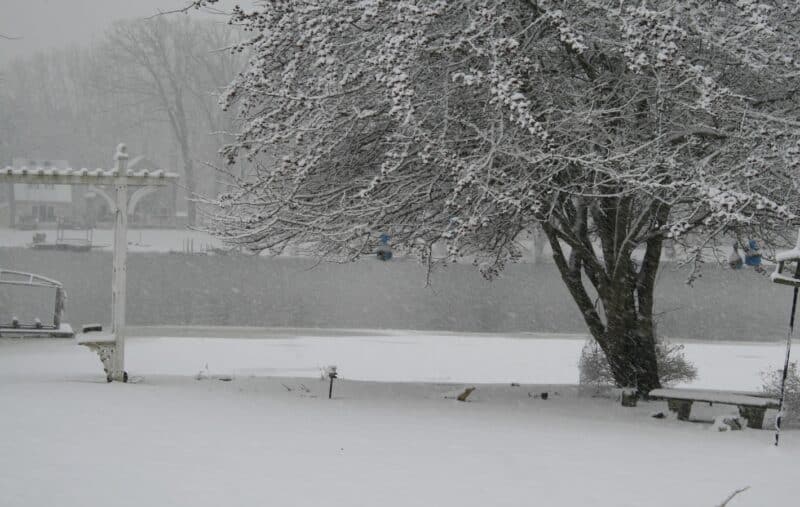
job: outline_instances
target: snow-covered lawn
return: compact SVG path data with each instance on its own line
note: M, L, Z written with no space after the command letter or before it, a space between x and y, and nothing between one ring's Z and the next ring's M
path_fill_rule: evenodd
M796 497L800 432L785 431L780 449L772 447L772 431L711 432L710 425L649 417L665 405L653 402L629 410L610 399L579 396L575 386L577 356L584 339L576 336L496 336L384 332L350 333L236 332L227 333L249 338L134 338L127 346L128 371L145 378L137 384L106 384L97 357L68 340L0 340L0 506L236 506L241 505L420 506L579 505L608 506L714 506L736 489L751 486L728 505L733 506L792 505ZM780 345L689 343L686 355L698 365L701 377L695 387L757 389L760 369L782 362ZM318 368L335 363L344 378L336 382L333 401L327 399L327 382L319 379ZM467 404L448 399L465 385L478 385ZM212 379L196 380L195 375L207 365ZM230 375L232 382L214 380L215 375Z

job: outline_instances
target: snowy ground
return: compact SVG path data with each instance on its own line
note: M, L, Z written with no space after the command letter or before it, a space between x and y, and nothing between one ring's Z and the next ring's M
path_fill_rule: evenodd
M612 399L579 396L575 387L577 354L584 339L576 336L500 336L378 332L321 332L230 330L226 333L212 331L183 333L218 337L138 338L128 340L127 370L145 378L137 384L105 384L97 357L68 340L0 340L0 506L217 506L240 505L425 506L574 505L615 506L716 506L735 489L751 486L728 505L793 504L800 432L786 431L780 449L773 448L771 431L711 432L710 425L650 418L664 403L642 403L635 409L625 409ZM694 386L752 390L759 386L758 371L781 362L780 345L688 343L686 353L699 367L701 378ZM318 368L335 363L344 378L336 383L334 400L327 400L327 382L319 380ZM466 404L448 398L467 383L478 387ZM207 363L212 379L195 380ZM229 383L213 379L215 374L235 377ZM137 334L179 334L164 329ZM551 393L548 401L537 397L543 390Z

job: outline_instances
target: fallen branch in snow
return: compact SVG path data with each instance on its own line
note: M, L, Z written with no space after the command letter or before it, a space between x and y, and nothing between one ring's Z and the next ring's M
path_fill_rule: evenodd
M467 399L470 395L476 388L474 387L469 387L464 390L459 396L458 394L457 400L463 402L467 400Z
M676 133L667 139L669 143L674 144L685 141L688 138L692 136L716 138L719 139L723 139L728 136L724 133L713 129L700 127L702 128L690 129L685 131Z
M730 501L731 500L737 495L749 489L751 487L749 486L742 488L735 491L728 496L722 503L717 506L719 507L726 507Z

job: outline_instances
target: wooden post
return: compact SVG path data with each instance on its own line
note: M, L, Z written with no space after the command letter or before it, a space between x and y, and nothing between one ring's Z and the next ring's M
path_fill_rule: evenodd
M65 292L63 288L60 287L56 289L56 297L54 311L53 323L57 331L60 328L64 305L65 299Z
M120 178L115 185L116 203L114 230L113 265L112 294L112 333L114 337L115 345L111 363L112 368L110 379L118 381L127 381L127 375L125 371L125 332L127 249L127 183L126 179L128 156L124 143L117 146L115 170Z
M15 228L15 222L16 206L14 190L14 183L9 182L8 185L9 211L9 225L11 228Z

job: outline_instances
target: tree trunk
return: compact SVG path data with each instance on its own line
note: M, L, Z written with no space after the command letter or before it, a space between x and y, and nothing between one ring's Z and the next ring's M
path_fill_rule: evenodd
M538 264L543 263L543 258L544 246L546 239L545 235L539 227L535 227L532 232L533 242L533 256L534 264Z
M610 301L604 309L607 323L605 331L601 336L593 336L605 353L616 384L620 387L634 387L643 395L651 390L660 387L656 357L655 338L652 326L647 324L648 319L652 323L652 316L639 315L630 302L635 299L635 293L620 294L616 301Z
M635 387L640 394L645 395L653 389L661 387L659 378L655 352L655 344L652 336L648 337L640 335L635 331L630 331L620 336L606 336L607 348L601 345L609 362L615 383L619 387Z
M623 262L614 263L611 272L597 273L600 268L596 260L588 259L588 254L581 254L582 244L575 244L568 260L559 241L558 231L545 223L543 228L553 250L553 258L571 295L581 311L590 332L607 357L615 383L620 387L635 387L639 393L646 395L650 390L660 387L656 357L655 336L653 321L653 300L654 282L660 256L661 240L656 238L649 244L639 271L629 255ZM584 277L590 281L602 302L602 316L584 285Z

